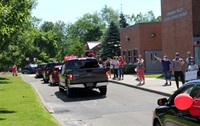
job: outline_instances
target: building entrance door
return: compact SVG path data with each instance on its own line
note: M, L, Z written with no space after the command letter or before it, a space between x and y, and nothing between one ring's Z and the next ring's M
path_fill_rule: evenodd
M200 66L200 47L194 47L194 52L195 50L194 55L195 59L195 63Z
M155 55L158 57L162 58L162 51L160 50L147 50L149 51L145 51L145 69L147 73L157 73L162 72L162 65L159 61L154 58L154 54Z

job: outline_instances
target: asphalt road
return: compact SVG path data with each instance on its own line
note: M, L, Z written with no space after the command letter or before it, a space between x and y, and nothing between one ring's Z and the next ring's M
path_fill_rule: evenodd
M160 95L136 89L113 83L109 83L108 88L107 96L100 96L98 89L91 92L87 92L83 91L71 98L69 98L63 93L58 91L58 86L49 86L49 84L44 84L42 79L35 79L33 75L23 75L24 80L32 85L36 91L39 95L43 102L43 103L50 113L59 121L62 126L152 126L152 113L153 109L157 106L157 99L165 96Z

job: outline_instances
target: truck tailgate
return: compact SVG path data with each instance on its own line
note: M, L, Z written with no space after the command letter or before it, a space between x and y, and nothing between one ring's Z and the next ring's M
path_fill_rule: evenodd
M71 84L74 83L92 83L103 82L108 81L108 78L106 74L107 70L103 68L92 68L88 69L89 68L85 69L79 69L71 71L72 75L73 75L73 79L71 80Z

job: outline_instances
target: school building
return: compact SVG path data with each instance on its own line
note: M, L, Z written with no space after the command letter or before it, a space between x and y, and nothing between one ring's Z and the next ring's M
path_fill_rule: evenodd
M137 55L141 54L145 60L146 72L157 72L162 70L160 63L153 58L153 54L158 56L161 57L166 54L171 61L175 56L175 52L179 52L182 58L186 59L187 55L186 56L187 50L191 52L195 58L195 62L200 66L200 14L199 16L200 10L200 0L161 0L161 13L162 21L154 23L144 23L133 25L121 30L120 33L122 55L125 55L127 63L131 63L132 64L136 63Z

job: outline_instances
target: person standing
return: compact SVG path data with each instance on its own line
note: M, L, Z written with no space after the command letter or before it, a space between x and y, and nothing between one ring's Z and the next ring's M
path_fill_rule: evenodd
M173 71L176 83L177 89L179 88L179 76L183 85L185 82L183 69L184 63L184 62L182 58L180 58L180 56L178 52L176 52L175 57L172 61L172 71Z
M139 85L144 85L145 83L144 70L144 60L141 55L138 56L137 67L137 72L139 80Z
M186 68L191 64L191 60L194 58L191 56L191 52L189 50L187 53L187 57L185 63L186 61Z
M14 75L17 76L17 66L14 64L12 68L12 73L14 77Z
M119 62L119 80L123 80L124 78L124 74L123 70L124 66L124 60L121 55L120 57L119 55L119 60L118 58Z
M116 56L115 55L112 62L114 71L114 77L113 78L114 80L118 78L119 64L118 57Z
M167 86L169 81L169 85L171 85L171 68L172 70L171 66L171 62L167 57L165 54L163 57L163 59L160 58L155 55L154 56L155 58L162 63L163 72L165 79L166 83L162 86Z
M189 66L187 67L187 71L196 71L194 70L199 71L199 68L197 64L196 65L193 57L192 56Z

